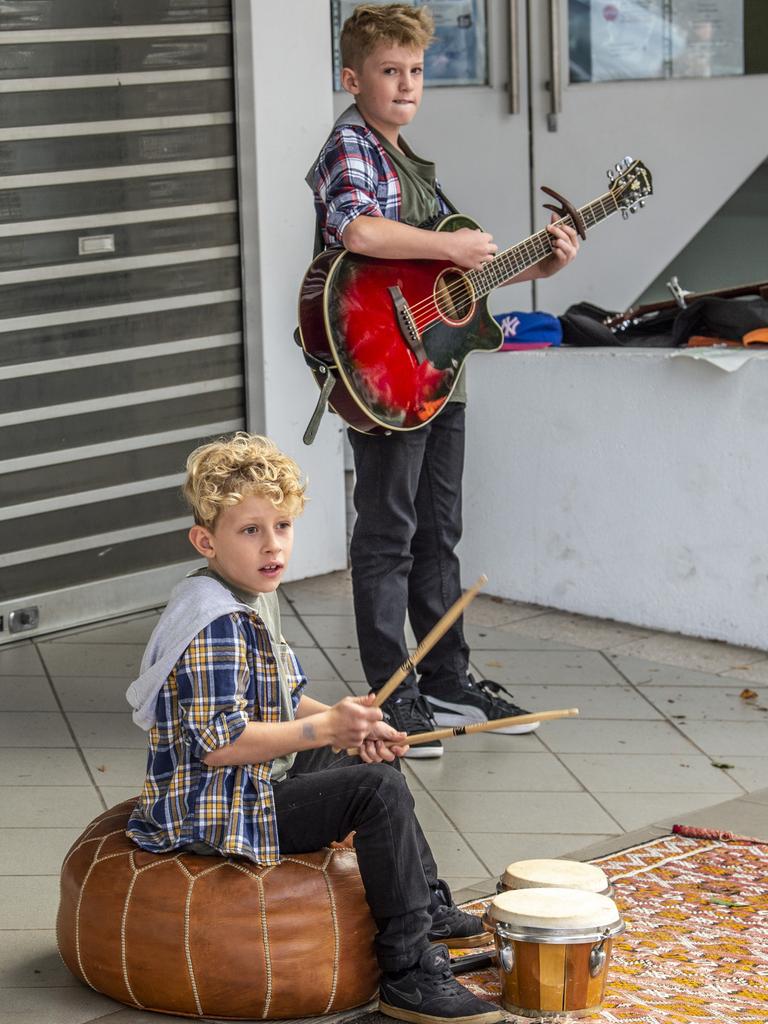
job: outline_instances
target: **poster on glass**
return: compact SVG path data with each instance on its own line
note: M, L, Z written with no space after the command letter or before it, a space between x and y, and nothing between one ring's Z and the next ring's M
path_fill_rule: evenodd
M429 7L435 22L435 38L425 56L425 83L426 87L468 85L486 85L488 80L485 0L431 0ZM331 0L332 22L334 89L341 91L341 60L339 43L341 28L360 0ZM373 2L384 3L390 0L373 0ZM419 0L414 0L413 6L420 6Z

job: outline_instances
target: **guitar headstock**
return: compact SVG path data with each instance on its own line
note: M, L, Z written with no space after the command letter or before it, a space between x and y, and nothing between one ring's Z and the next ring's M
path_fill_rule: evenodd
M645 205L644 199L653 193L652 178L649 171L641 161L626 156L622 161L616 164L614 169L608 171L607 175L611 183L610 191L625 220L630 213L634 213Z

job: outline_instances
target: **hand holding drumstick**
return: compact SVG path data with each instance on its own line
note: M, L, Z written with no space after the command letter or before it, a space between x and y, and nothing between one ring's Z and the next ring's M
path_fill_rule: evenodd
M376 722L374 728L358 746L347 747L347 753L352 756L358 753L363 761L394 760L394 756L403 756L408 746L475 732L499 729L511 724L521 725L531 722L579 715L578 709L573 708L533 713L459 727L442 729L409 736L407 745L393 744L393 730L383 722ZM487 581L487 577L483 573L474 585L454 603L378 693L363 699L369 707L379 708L407 676L421 659L437 642L457 619ZM395 734L400 741L405 738L405 733ZM342 748L333 747L336 753Z
M368 705L378 709L409 674L420 660L437 642L457 619L487 581L487 577L483 573L471 588L464 594L460 596L423 639L414 651L393 674L383 687L375 694L369 695ZM368 742L379 743L387 737L391 743L393 737L384 735L378 729L378 734L371 733ZM348 748L346 752L351 755L357 753L357 748ZM340 752L343 747L334 745L333 749L335 753ZM393 760L393 757L385 756L385 760ZM406 734L396 734L400 739Z
M349 755L359 755L364 762L394 761L396 757L403 756L407 750L406 734L396 730L383 720L382 712L375 704L375 693L364 696L344 698L328 709L325 714L330 732L330 738L334 751L338 752L346 747Z
M521 725L536 721L541 721L578 716L579 711L578 707L568 709L559 709L512 716L500 719L474 723L469 725L443 728L408 736L408 746L480 732L494 731L510 725ZM402 756L407 747L392 747L397 756ZM358 748L347 748L347 754L352 755L358 753ZM384 757L385 760L393 760L393 757Z

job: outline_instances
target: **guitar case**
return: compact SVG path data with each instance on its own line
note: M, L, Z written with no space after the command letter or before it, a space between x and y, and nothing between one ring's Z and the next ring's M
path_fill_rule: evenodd
M585 347L605 346L624 347L683 347L693 335L740 342L744 335L754 330L768 327L768 301L761 298L725 298L709 297L696 300L684 309L669 309L646 315L637 323L629 323L625 329L610 330L603 321L617 314L587 302L572 305L559 319L563 329L563 344Z

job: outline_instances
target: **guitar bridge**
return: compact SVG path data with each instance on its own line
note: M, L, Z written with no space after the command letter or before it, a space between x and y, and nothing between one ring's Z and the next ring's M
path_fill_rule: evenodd
M407 303L399 287L395 286L389 286L388 290L391 296L399 329L404 340L413 353L419 366L427 360L426 352Z

